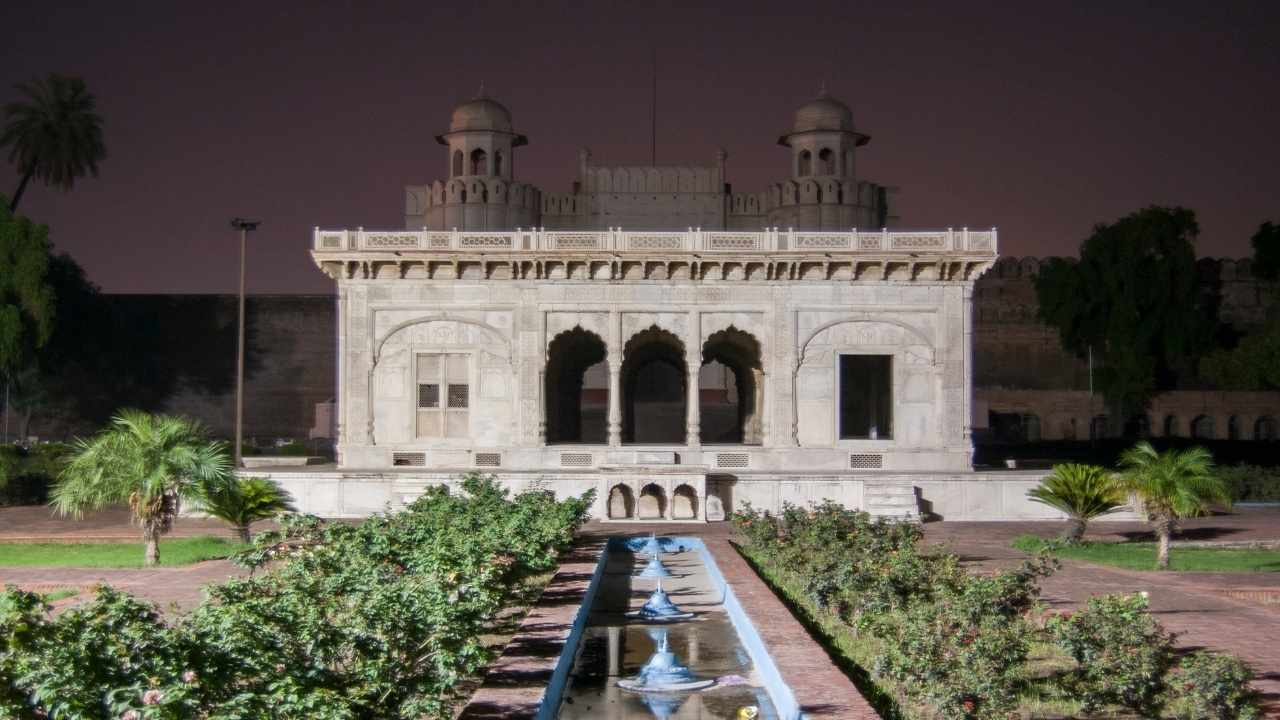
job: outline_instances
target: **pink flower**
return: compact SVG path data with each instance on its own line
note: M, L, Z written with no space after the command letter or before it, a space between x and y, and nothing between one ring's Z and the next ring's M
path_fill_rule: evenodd
M195 682L197 678L196 673L192 670L188 670L182 673L181 678L184 683L190 684Z
M121 720L140 720L141 716L139 712L131 709L127 711L121 716Z
M159 703L163 696L162 691L155 689L145 691L142 697L143 705L155 705Z

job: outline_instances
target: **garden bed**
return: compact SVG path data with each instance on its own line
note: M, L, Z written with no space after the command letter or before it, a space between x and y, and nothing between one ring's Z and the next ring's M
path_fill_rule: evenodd
M143 543L112 542L78 543L71 542L45 543L3 542L0 546L0 567L130 568L144 567L144 547ZM166 539L161 545L160 566L183 566L209 560L226 558L248 546L225 538L206 536Z
M777 516L748 509L733 518L744 537L740 551L821 642L835 661L874 703L883 717L907 720L1003 720L1007 718L1258 718L1249 668L1227 654L1175 651L1172 637L1148 611L1144 594L1095 596L1075 612L1047 612L1039 603L1039 581L1056 570L1056 561L1043 554L1014 569L988 574L967 573L955 555L921 551L922 530L916 525L877 520L828 502L809 509L788 506Z
M1025 552L1035 553L1052 546L1057 555L1063 558L1141 571L1154 571L1156 564L1156 542L1084 542L1074 545L1064 545L1032 535L1023 535L1013 539L1012 546ZM1237 547L1180 546L1175 543L1170 553L1170 570L1202 572L1280 572L1280 549Z

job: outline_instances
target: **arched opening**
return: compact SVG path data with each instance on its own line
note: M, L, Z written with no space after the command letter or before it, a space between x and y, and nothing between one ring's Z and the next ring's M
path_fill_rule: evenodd
M760 343L750 334L731 326L726 329L712 334L703 345L702 354L703 364L699 374L700 423L702 443L727 443L762 444L763 394L763 375Z
M1146 414L1131 416L1126 423L1124 429L1124 436L1132 438L1149 438L1151 434L1150 419Z
M503 165L504 157L502 151L495 151L494 156L494 165L493 174L497 176L503 176Z
M597 335L578 327L555 336L549 347L545 378L546 439L548 443L603 443L607 441L608 376L604 361L607 353L605 342Z
M1254 439L1258 441L1275 441L1277 436L1276 423L1273 417L1269 416L1263 416L1256 420L1254 428Z
M1213 439L1215 436L1215 426L1213 417L1205 415L1200 415L1193 420L1190 427L1191 431L1191 437L1197 439Z
M812 174L812 156L809 150L802 150L799 154L798 159L797 174L801 177L805 177Z
M631 489L625 485L619 483L611 489L608 497L607 516L611 519L625 519L633 517L635 512L635 501Z
M1090 440L1104 439L1107 435L1107 429L1108 419L1106 415L1098 415L1093 417L1090 423Z
M451 177L461 176L464 171L464 156L461 150L455 150L452 157Z
M638 519L659 519L665 517L666 503L665 493L659 485L650 483L642 488L638 505Z
M835 155L829 148L824 148L818 152L818 166L820 175L835 175Z
M696 491L689 485L681 484L673 490L671 519L682 520L696 519L698 511L698 500Z
M1180 433L1179 423L1177 417L1173 415L1167 415L1164 420L1163 429L1163 437L1177 437Z
M1235 441L1241 440L1241 424L1238 416L1233 415L1228 418L1227 433L1228 439Z
M471 162L471 175L488 175L488 159L487 154L484 149L477 148L471 152L470 156Z
M628 443L649 443L682 444L686 441L687 377L684 347L676 335L656 327L652 327L633 336L626 344L621 372L623 422L622 429L622 441Z

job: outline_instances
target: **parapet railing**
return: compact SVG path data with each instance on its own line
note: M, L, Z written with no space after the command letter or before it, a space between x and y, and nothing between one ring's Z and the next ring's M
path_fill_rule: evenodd
M731 253L758 252L893 251L923 253L966 251L995 255L998 249L997 229L972 231L967 228L936 231L875 231L821 232L772 229L754 232L691 229L683 232L627 231L617 228L600 231L548 231L540 228L509 231L472 231L344 230L324 230L318 227L314 229L313 248L317 251L483 251L506 252L535 251L689 252Z

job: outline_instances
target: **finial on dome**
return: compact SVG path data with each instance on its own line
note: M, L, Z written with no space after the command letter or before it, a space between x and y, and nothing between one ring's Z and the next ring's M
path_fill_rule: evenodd
M827 82L825 78L821 80L818 98L824 98L828 97Z
M487 98L486 88L483 79L480 83L479 89L475 99L482 99Z

